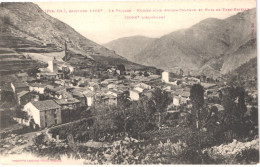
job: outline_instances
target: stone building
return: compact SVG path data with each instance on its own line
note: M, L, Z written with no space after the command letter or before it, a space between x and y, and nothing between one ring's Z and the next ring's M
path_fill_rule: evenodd
M52 100L46 100L42 101L34 101L27 103L24 107L24 111L26 111L29 117L29 120L33 122L41 128L49 127L50 126L60 124L62 123L61 116L61 108L57 103Z

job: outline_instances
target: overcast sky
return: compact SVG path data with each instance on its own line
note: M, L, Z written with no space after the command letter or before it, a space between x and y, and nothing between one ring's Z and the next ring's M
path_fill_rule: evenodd
M238 9L255 8L256 4L255 0L176 0L178 1L164 2L36 2L42 10L54 10L54 13L47 13L50 15L68 24L85 37L99 44L103 44L115 39L137 35L141 35L149 37L159 37L179 29L188 28L202 20L210 17L215 18L224 19L239 12L234 10L234 8ZM166 19L141 19L142 16L164 16ZM139 19L125 19L125 16L139 16ZM79 12L69 13L69 10L87 10L87 12ZM165 9L179 10L174 12L164 12ZM153 12L137 12L137 10L149 10ZM90 10L94 10L95 8L97 12L90 12ZM123 11L131 10L131 12L122 12ZM57 11L58 9L63 11L59 13ZM109 10L114 10L114 12L109 12ZM223 8L233 10L224 10ZM64 13L64 9L68 12ZM208 8L208 12L204 10ZM214 12L210 10L214 8ZM216 9L220 9L220 11L216 11ZM120 10L121 12L117 12L116 10ZM202 9L202 12L197 10ZM103 10L101 12L97 9ZM191 11L195 9L197 11ZM158 11L162 9L162 12Z

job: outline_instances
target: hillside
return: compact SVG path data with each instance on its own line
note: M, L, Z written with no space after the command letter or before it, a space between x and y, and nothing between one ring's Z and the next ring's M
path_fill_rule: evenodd
M256 57L245 63L231 72L230 72L225 76L227 77L230 84L238 86L242 86L246 88L246 89L253 90L257 90L257 59Z
M80 57L77 62L85 61L89 61L93 60L97 63L112 64L112 65L120 63L135 67L140 67L140 65L130 62L125 59L114 52L86 38L77 32L70 26L54 18L43 12L37 12L41 10L37 5L32 3L16 2L17 3L11 2L2 2L0 6L0 31L1 29L0 37L0 48L11 49L15 52L20 54L33 53L53 53L54 55L59 52L64 51L65 45L65 40L67 43L70 57Z
M155 40L136 55L134 57L133 62L141 62L145 65L150 65L170 71L175 71L181 68L185 71L192 71L194 74L201 73L212 76L224 74L238 67L252 58L256 57L256 38L254 34L252 37L252 29L256 30L257 27L252 28L252 24L256 25L256 9L250 9L252 10L242 12L223 20L212 18L205 19L189 28L173 32Z
M112 41L106 44L104 44L104 46L111 50L113 50L118 54L122 56L131 61L134 61L134 55L138 54L138 53L146 47L153 41L156 39L152 38L151 38L143 36L133 36L129 37L126 37L115 40Z

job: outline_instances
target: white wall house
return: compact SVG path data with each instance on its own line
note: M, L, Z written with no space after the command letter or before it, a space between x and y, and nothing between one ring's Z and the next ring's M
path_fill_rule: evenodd
M112 83L108 85L107 86L108 89L113 89L117 87L117 85Z
M29 87L30 92L36 92L40 94L44 94L44 91L46 87L45 85L37 84L31 84Z
M136 90L130 90L129 92L129 96L131 100L139 100L140 96L140 93L142 93Z
M140 87L144 89L149 89L153 88L149 85L144 83L139 83L134 86L136 87Z
M116 97L118 97L118 94L116 92L112 91L109 91L105 94L110 95L112 95Z
M57 103L52 100L46 100L42 101L35 101L27 103L24 107L24 112L25 110L28 114L30 120L33 119L35 123L36 124L41 128L43 128L48 127L52 125L56 125L62 123L61 118L61 111L60 107Z
M173 99L173 105L176 106L180 106L180 97L178 96L174 96Z
M94 97L90 96L85 98L87 98L87 106L92 106L94 102Z
M93 92L86 92L85 94L84 92L85 99L86 97L86 102L87 106L93 106L95 99L94 101L95 97L95 93Z
M143 92L144 90L144 89L140 87L136 87L133 89L139 92Z
M163 73L162 71L162 81L168 83L169 83L169 72L164 71Z

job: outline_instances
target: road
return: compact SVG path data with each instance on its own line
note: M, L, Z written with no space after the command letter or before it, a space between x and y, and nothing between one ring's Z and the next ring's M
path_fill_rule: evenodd
M67 125L76 123L82 121L95 118L99 117L102 115L98 115L94 116L77 120L63 124L58 125L44 129L39 131L31 132L19 135L17 136L23 136L29 141L26 143L15 147L10 150L8 150L6 151L10 153L14 152L12 153L17 153L22 152L22 148L23 149L34 144L33 141L34 136L38 133L45 133L47 137L47 139L50 139L51 137L49 134L49 130L53 129L54 128L65 126ZM110 113L108 114L104 114L107 115L112 114Z
M28 139L28 142L18 146L16 146L10 150L7 150L8 153L17 153L22 152L23 149L34 144L33 142L33 138L35 137L37 133L41 133L46 132L47 129L44 129L44 130L32 132L27 133L19 135L17 136L23 136L27 141Z

